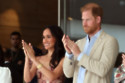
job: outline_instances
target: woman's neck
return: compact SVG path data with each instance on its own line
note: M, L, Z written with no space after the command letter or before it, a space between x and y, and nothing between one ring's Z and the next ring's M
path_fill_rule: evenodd
M47 56L51 57L54 51L54 49L49 49L48 52Z

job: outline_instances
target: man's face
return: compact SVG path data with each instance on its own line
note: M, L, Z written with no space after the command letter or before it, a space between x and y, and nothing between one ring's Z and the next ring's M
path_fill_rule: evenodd
M83 11L82 14L82 23L85 34L86 33L89 35L93 35L97 32L98 28L98 21L97 17L94 17L91 12L90 10L86 11Z
M19 36L17 35L12 35L10 41L11 39L11 42L12 46L16 47L20 46L21 42L21 40Z

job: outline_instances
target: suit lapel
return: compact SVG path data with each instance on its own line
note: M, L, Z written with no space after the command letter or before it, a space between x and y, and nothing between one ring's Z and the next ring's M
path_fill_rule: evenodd
M105 34L103 30L100 35L95 42L91 50L90 55L91 56L92 56L96 49L100 44L102 41L103 35Z
M80 45L79 43L80 51L82 52L84 50L86 42L86 38L84 38L81 43Z

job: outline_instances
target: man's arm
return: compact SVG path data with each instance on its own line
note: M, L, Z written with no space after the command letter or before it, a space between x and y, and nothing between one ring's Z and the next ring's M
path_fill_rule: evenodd
M65 55L63 66L63 70L66 77L69 78L73 77L75 65L74 57L73 55L72 59L70 59L66 56Z
M70 41L70 38L69 37L64 35L62 39L63 44L66 51L66 54L64 59L63 68L64 73L67 78L69 78L73 77L74 71L74 57L71 52L72 51L68 48L67 43L69 39Z
M87 70L96 74L100 76L101 77L105 77L103 76L107 75L107 72L108 74L110 70L113 66L115 62L116 58L117 57L119 48L118 49L118 44L117 39L116 41L114 38L110 39L104 43L103 43L101 48L97 50L94 50L98 53L96 53L96 57L97 55L100 56L100 59L98 60L91 58L91 57L95 55L90 56L84 55L79 62L78 65L85 67L86 69ZM101 49L103 50L100 50ZM100 52L101 51L103 52Z

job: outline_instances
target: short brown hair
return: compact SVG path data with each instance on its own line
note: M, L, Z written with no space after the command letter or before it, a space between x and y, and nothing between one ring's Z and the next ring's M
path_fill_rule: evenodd
M93 17L100 16L102 20L103 12L102 6L101 8L98 4L94 3L89 3L87 4L82 7L81 6L81 10L80 8L81 12L88 11L88 10L92 11L92 15L95 16Z

